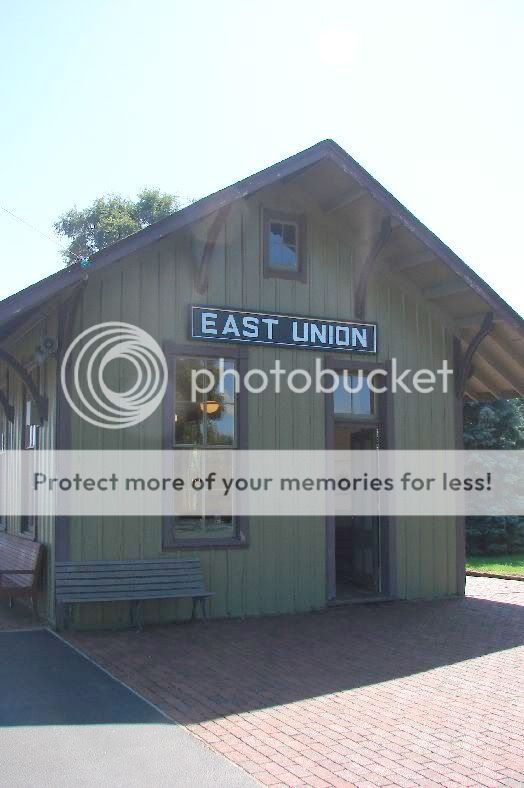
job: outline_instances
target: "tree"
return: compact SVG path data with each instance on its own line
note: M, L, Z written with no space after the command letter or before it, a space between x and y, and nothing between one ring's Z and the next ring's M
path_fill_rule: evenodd
M87 209L79 210L75 207L60 217L54 226L56 233L69 239L69 243L63 254L67 264L72 264L80 259L89 257L96 252L132 234L178 210L180 204L178 196L162 193L157 189L142 189L135 201L116 195L109 195L96 199Z
M466 403L464 407L464 447L470 450L508 450L524 448L524 400L500 400L488 403ZM496 517L477 517L466 517L466 550L469 555L482 554L518 553L524 551L524 518L504 516Z
M466 403L464 407L464 445L466 449L506 450L524 448L524 400L499 400L487 403Z

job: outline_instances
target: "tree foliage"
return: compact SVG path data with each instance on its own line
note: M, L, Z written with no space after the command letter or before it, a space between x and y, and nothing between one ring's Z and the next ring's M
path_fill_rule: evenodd
M507 450L524 448L524 400L501 400L488 403L466 403L464 409L464 447L470 450ZM515 553L524 552L524 517L467 517L466 522L466 543L467 553L471 555Z
M524 400L499 400L494 402L484 403L466 403L464 407L464 445L466 449L506 450L524 448Z
M138 194L135 201L116 195L109 195L98 198L87 208L80 210L75 207L60 217L54 226L56 233L70 240L63 254L68 265L88 256L138 231L178 210L180 206L179 200L175 195L165 194L156 189L146 188Z

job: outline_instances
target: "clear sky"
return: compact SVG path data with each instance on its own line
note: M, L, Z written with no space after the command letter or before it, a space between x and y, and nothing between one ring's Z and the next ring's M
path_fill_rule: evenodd
M73 204L82 207L103 193L114 192L131 196L147 185L197 199L325 138L332 137L461 256L522 314L524 310L524 247L522 243L524 168L524 3L519 0L341 0L189 1L167 0L11 1L0 0L0 203L51 236L53 221ZM0 212L0 298L60 268L60 242L52 243Z

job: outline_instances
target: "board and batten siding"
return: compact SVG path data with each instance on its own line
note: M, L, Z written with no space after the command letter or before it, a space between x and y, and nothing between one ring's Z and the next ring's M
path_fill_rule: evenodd
M58 334L58 324L56 312L50 304L47 317L39 319L29 326L25 326L7 342L4 348L18 360L39 384L39 392L48 398L48 417L39 428L38 443L39 449L51 452L56 446L57 402L57 364L55 356L51 356L38 368L35 362L35 351L45 336L56 338ZM54 622L54 560L55 522L50 501L49 515L38 517L35 538L45 546L41 587L38 601L39 613L44 619ZM8 427L8 448L17 450L22 447L24 386L20 378L2 363L2 384L8 379L9 402L14 406L14 420ZM19 462L9 464L11 477L6 480L7 496L23 494ZM6 518L7 531L12 534L26 538L34 538L21 532L22 517L13 515ZM48 475L52 475L52 454L47 454L47 466L43 469Z
M296 194L291 187L278 185L232 205L210 262L208 290L202 295L195 290L193 272L199 262L213 216L101 271L92 271L78 310L75 333L102 321L120 320L141 326L161 343L166 340L188 345L188 304L197 304L349 320L353 315L354 264L352 242L304 194ZM207 587L216 594L209 607L214 617L271 614L317 609L326 605L325 523L323 517L291 518L251 518L249 547L195 550L201 558ZM366 319L378 322L378 362L396 356L400 367L437 369L443 358L452 359L451 336L429 313L424 304L413 301L398 286L379 276L371 280ZM454 519L425 516L396 519L396 555L394 585L400 598L456 594L456 528ZM325 449L324 397L313 392L295 396L285 389L279 396L270 391L248 397L249 422L248 445L250 449ZM154 518L84 518L71 521L70 558L76 560L154 558L162 555L161 522ZM393 398L395 448L454 448L453 395L397 395ZM264 277L261 248L262 207L307 214L307 282ZM72 439L75 449L154 449L162 446L162 413L160 409L140 425L126 430L100 430L72 415ZM269 368L278 357L287 370L297 367L314 370L315 351L249 346L249 367ZM79 626L108 626L128 623L128 605L85 605L76 615ZM181 602L147 602L144 620L167 620L189 614L189 603ZM202 352L205 343L195 342L195 348ZM347 353L347 361L359 357Z

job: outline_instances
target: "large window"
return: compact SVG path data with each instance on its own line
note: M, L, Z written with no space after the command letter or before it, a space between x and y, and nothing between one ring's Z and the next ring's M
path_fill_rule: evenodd
M204 450L241 448L241 425L246 416L241 411L245 408L244 397L235 390L235 374L239 372L240 357L244 355L240 350L236 358L222 358L209 351L200 356L191 347L191 353L174 353L171 366L173 398L168 404L168 425L171 448L188 452L188 458L195 477L205 478L207 474ZM245 518L207 514L205 497L201 510L193 515L176 516L164 519L163 542L164 548L205 546L214 547L242 545L247 541ZM203 389L207 381L215 383L207 393L192 391L195 378Z
M264 276L274 276L305 281L305 258L306 226L304 217L300 216L269 212L265 211L263 225L264 243Z

